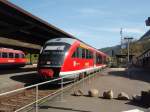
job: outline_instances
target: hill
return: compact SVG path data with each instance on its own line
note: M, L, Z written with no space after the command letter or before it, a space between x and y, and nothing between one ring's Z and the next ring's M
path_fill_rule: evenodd
M108 47L100 49L99 50L109 55L110 56L114 56L114 55L119 53L120 51L120 45L115 45L117 46Z
M130 53L136 56L138 56L148 49L150 49L150 39L146 38L148 39L144 39L132 42L130 45ZM115 45L117 46L103 48L99 50L109 55L110 56L116 56L114 55L119 54L121 49L120 50L120 45ZM123 54L127 54L127 49L125 48L126 49L122 49Z

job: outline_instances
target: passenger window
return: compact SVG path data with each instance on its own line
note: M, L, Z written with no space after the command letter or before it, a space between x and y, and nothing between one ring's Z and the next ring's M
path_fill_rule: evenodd
M83 48L79 47L79 58L82 58L82 49Z
M19 54L16 53L15 56L15 58L19 58Z
M72 57L74 58L78 58L79 56L79 48L77 48L73 54Z
M86 58L86 51L83 47L82 50L82 58Z
M19 54L21 55L18 57L23 58L25 57L24 54Z
M72 58L75 58L76 56L76 52L75 50L72 56Z
M89 53L90 57L91 60L93 57L93 52L90 51Z
M101 56L97 54L96 57L96 62L97 64L101 64L102 62L102 57Z
M8 57L7 53L3 52L2 54L2 58L8 58Z
M93 58L93 54L90 50L86 49L86 59L92 59Z
M86 59L89 59L89 51L90 50L86 49Z
M9 53L8 56L9 54L9 58L14 58L13 53Z
M72 56L74 58L82 58L83 57L82 54L83 56L82 51L83 53L83 48L79 47L75 50L75 51ZM84 55L84 57L85 57L85 56Z
M22 54L22 58L25 58L25 56L26 55Z

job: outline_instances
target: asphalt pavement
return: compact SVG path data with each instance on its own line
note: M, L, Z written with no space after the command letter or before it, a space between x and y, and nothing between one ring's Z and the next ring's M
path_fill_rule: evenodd
M112 69L107 69L97 75L97 77L93 78L89 81L82 83L78 86L77 85L76 89L80 89L84 92L84 96L73 96L72 94L74 89L73 88L66 92L65 91L63 99L64 100L60 99L60 96L56 97L51 100L49 100L43 104L39 107L39 112L120 112L127 111L131 112L131 110L134 112L142 112L147 110L147 108L146 108L141 105L136 104L129 100L130 101L125 101L117 100L116 98L118 94L118 93L123 92L127 93L131 99L133 94L140 94L141 91L150 89L150 81L149 83L150 76L146 76L149 75L143 72L139 72L139 70L134 69L130 75L126 72L124 68L110 68ZM114 94L114 99L109 100L101 98L104 91L111 90L109 89L113 90ZM95 88L99 90L100 97L88 97L88 90L92 88ZM142 79L139 77L143 77Z

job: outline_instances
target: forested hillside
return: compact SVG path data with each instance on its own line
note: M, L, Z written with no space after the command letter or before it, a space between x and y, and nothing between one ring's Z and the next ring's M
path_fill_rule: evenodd
M150 49L150 31L147 31L149 32L145 32L147 33L143 35L139 40L133 41L130 43L130 53L136 56L138 56L145 51L145 50ZM100 50L111 56L113 55L120 54L121 47L119 46L121 45L118 45L116 46L103 48L101 49ZM127 48L126 46L123 50L122 48L122 53L125 54L127 54Z

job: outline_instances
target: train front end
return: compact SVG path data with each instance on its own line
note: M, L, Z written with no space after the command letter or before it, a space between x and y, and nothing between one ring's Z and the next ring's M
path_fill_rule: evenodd
M70 48L72 43L73 43L73 39L63 38L59 38L55 39L52 39L47 42L46 43L41 50L38 62L38 72L43 79L45 80L49 79L58 78L59 76L60 71L62 66L63 66L64 61L69 49Z

